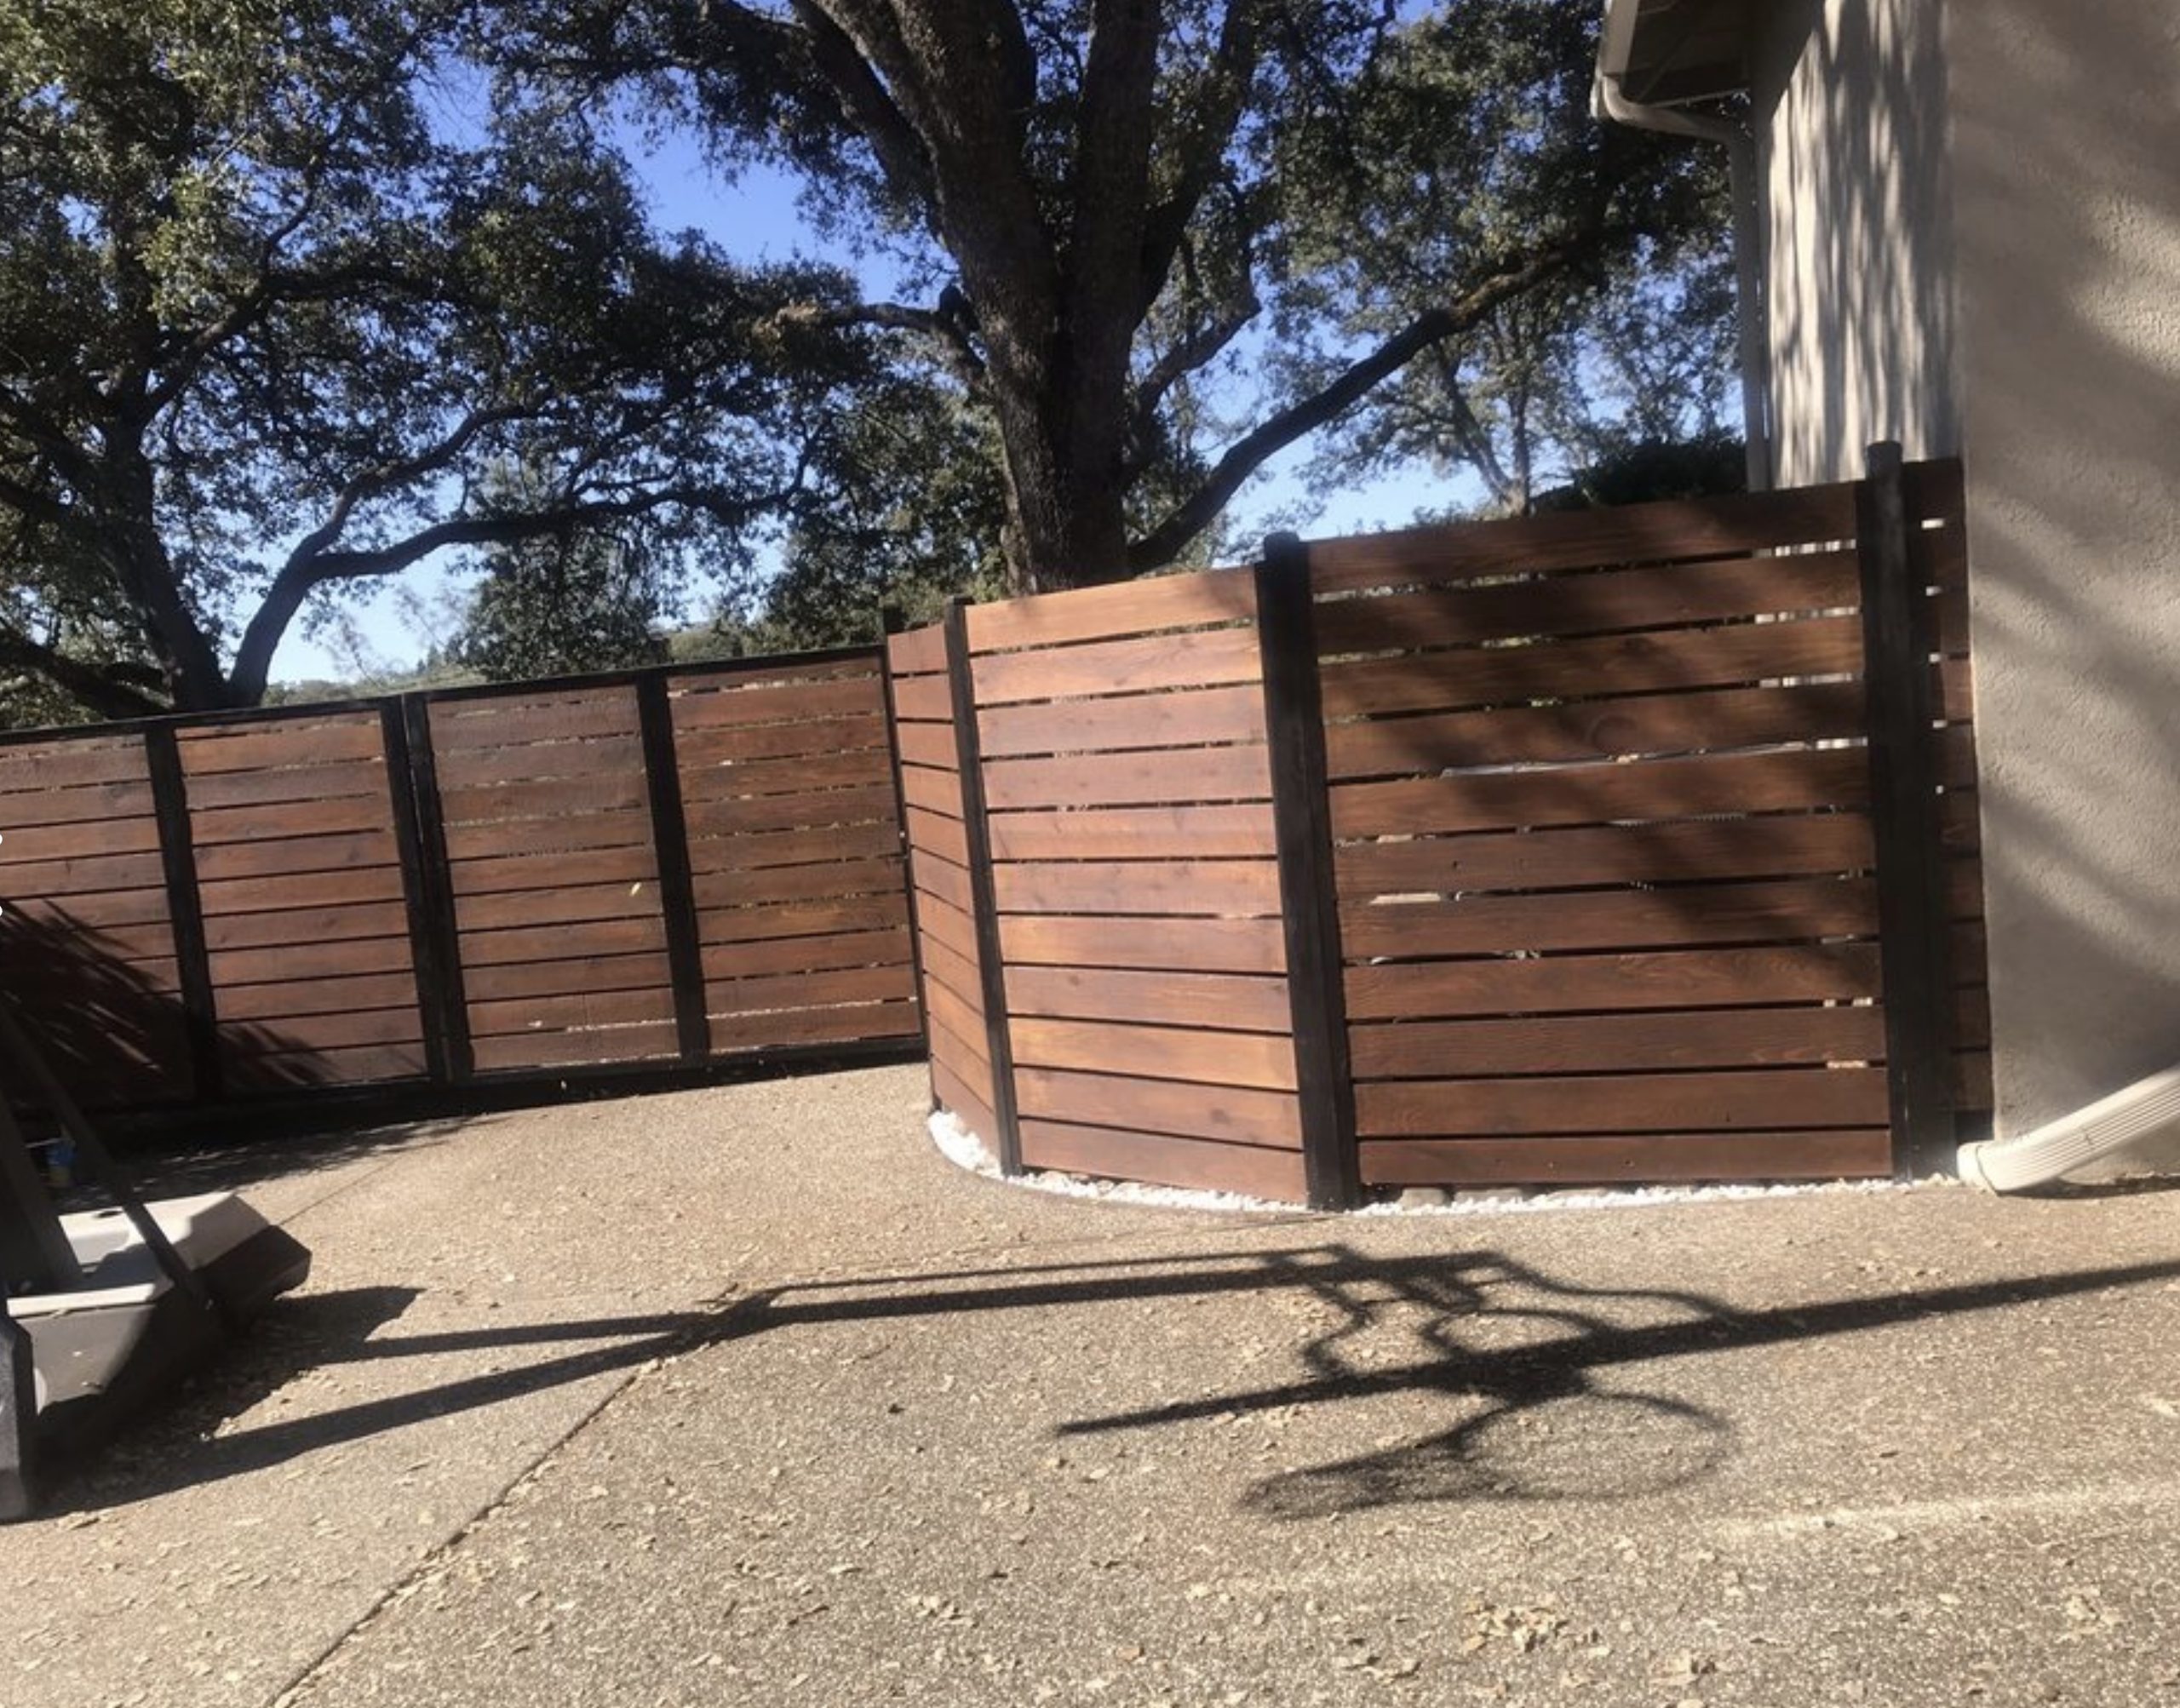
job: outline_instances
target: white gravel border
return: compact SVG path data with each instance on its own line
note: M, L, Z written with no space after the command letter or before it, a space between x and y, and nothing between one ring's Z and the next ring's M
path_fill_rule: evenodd
M1552 1189L1521 1198L1460 1197L1444 1204L1374 1203L1345 1213L1362 1217L1441 1217L1540 1213L1563 1210L1638 1208L1684 1203L1849 1194L1885 1194L1962 1184L1948 1177L1936 1176L1904 1184L1890 1179L1816 1182L1766 1185L1718 1184L1686 1187L1654 1186L1593 1189ZM1070 1197L1201 1211L1294 1213L1302 1206L1232 1193L1101 1179L1050 1170L1033 1170L1012 1179L1001 1174L995 1155L951 1111L939 1109L929 1117L929 1132L942 1156L965 1171L1017 1188Z

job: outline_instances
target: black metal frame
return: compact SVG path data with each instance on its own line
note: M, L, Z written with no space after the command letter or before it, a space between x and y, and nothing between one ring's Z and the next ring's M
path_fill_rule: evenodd
M972 658L967 632L967 600L957 598L949 602L944 620L945 654L954 719L964 826L993 1090L993 1115L998 1131L993 1136L1002 1174L1012 1176L1022 1172L1020 1130L985 796Z
M908 825L903 759L898 737L899 726L890 639L905 630L905 616L897 606L885 605L880 610L880 629L886 640L881 645L881 673L889 759L894 788L903 884L909 920L911 974L918 1019L919 1038L929 1054L929 1017L926 1006L921 915L913 868L913 848ZM932 1108L936 1110L939 1103L934 1079L931 1090Z
M1862 581L1865 698L1894 1167L1904 1175L1953 1169L1956 1141L1953 1088L1953 1000L1936 734L1938 715L1933 681L1936 649L1930 634L1930 592L1915 576L1900 444L1886 441L1868 448L1867 477L1856 490L1857 548Z
M224 1092L215 995L199 893L185 779L174 725L162 725L142 731L146 770L153 803L194 1093L199 1099L217 1100Z
M685 1063L699 1063L711 1054L708 1000L668 685L665 675L654 673L634 679L661 905L680 1054Z
M402 734L399 748L405 770L394 784L396 795L406 794L409 835L400 840L404 891L410 907L412 958L426 1037L427 1063L450 1085L462 1085L475 1074L456 914L449 875L448 853L428 702L422 695L405 695L394 702ZM389 738L388 761L393 762L394 746Z
M1362 1198L1345 1005L1321 691L1307 548L1294 535L1284 532L1265 539L1255 579L1263 694L1303 1145L1305 1190L1312 1207L1350 1207Z

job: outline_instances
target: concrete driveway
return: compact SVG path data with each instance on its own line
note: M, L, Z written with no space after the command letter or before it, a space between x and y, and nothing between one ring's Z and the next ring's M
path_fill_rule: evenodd
M924 1138L921 1070L890 1069L536 1111L209 1161L190 1178L233 1178L315 1249L317 1271L227 1361L0 1544L0 1703L47 1708L112 1704L2180 1704L2180 1196L2150 1191L2018 1202L1948 1188L1462 1217L1243 1216L1064 1201L961 1174Z

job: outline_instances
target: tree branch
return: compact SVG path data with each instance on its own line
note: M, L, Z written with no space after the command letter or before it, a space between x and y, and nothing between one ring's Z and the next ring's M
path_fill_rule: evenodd
M1141 245L1137 318L1146 316L1162 292L1196 209L1217 176L1254 79L1260 49L1256 0L1231 0L1221 25L1220 38L1210 66L1208 95L1196 117L1173 152L1182 163L1173 192L1147 212Z
M1470 330L1500 305L1575 263L1583 249L1576 239L1553 244L1522 263L1497 273L1452 305L1425 313L1316 393L1278 412L1226 450L1197 490L1128 550L1129 570L1139 573L1169 563L1216 518L1248 479L1271 456L1336 417L1425 349Z
M949 370L972 392L980 389L985 378L984 362L973 341L973 312L967 301L949 287L935 307L925 308L894 302L860 303L842 309L806 304L792 306L781 311L777 318L821 330L840 330L863 325L913 332L931 338L939 345Z
M11 628L0 625L0 666L40 676L102 718L120 719L158 715L170 709L167 705L109 676L95 666L70 657Z

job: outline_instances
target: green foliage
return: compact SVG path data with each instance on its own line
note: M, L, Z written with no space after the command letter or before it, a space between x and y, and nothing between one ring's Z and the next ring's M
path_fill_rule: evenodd
M307 602L365 587L433 553L640 524L651 553L699 553L726 563L745 529L794 495L799 427L836 408L866 362L858 342L809 312L847 299L836 274L802 265L744 268L691 235L665 240L649 228L624 164L577 109L488 74L468 4L442 0L0 0L0 664L35 673L103 713L254 701L280 636ZM489 502L485 472L518 461L536 473L521 505Z
M450 652L452 661L490 681L510 681L664 662L668 647L654 630L666 615L667 592L640 546L593 532L571 533L555 538L535 539L494 551Z

